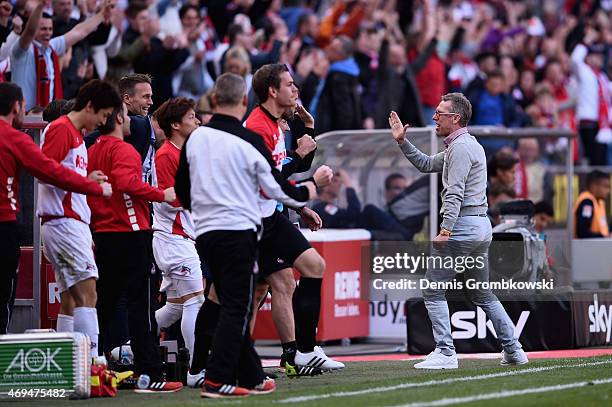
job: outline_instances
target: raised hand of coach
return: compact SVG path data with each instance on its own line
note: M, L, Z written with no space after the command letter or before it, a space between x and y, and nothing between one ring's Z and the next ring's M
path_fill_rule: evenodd
M409 124L403 125L399 117L395 111L392 111L389 118L389 122L391 130L393 137L398 144L402 144L405 139L405 134L409 127Z

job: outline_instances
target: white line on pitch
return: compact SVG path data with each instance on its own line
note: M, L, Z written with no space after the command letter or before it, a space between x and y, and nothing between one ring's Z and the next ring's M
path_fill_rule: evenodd
M459 382L464 382L512 376L540 372L563 368L572 368L594 366L612 363L612 360L604 360L606 361L591 362L576 364L547 366L531 368L519 370L510 370L502 372L486 374L477 376L459 377L431 380L423 382L409 382L391 386L377 387L354 391L340 392L331 393L307 396L291 397L277 401L280 403L289 403L300 402L337 397L347 397L375 393L379 393L393 391L402 389L454 383Z
M455 398L447 398L426 402L419 402L401 405L396 407L429 407L446 406L456 404L468 403L478 401L489 400L537 393L541 393L555 391L560 391L568 389L577 388L593 385L609 384L612 383L612 378L570 383L558 385L523 389L502 391Z

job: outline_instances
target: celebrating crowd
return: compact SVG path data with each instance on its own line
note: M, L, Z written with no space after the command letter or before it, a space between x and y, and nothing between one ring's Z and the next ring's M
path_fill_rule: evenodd
M388 110L396 110L402 120L414 126L431 124L433 111L441 96L450 91L464 91L475 109L470 125L528 126L569 129L580 133L576 159L592 165L611 164L610 108L609 53L612 38L609 2L564 0L531 1L337 0L254 0L196 1L188 0L76 1L0 1L0 80L16 82L24 91L28 111L38 112L54 99L73 99L80 86L95 77L116 83L128 73L150 74L154 96L151 113L166 99L182 95L196 100L201 114L210 113L209 93L216 77L225 72L236 73L246 79L251 111L257 101L251 89L252 74L265 63L286 64L300 89L300 101L317 120L317 133L333 130L385 128ZM539 140L543 158L552 159L566 150L565 141ZM491 139L484 144L488 158L505 146L516 147L507 141Z

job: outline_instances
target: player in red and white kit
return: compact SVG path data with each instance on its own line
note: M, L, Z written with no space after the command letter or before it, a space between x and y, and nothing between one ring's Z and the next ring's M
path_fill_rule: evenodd
M344 368L344 364L330 359L316 343L316 334L321 304L321 288L325 267L324 260L282 212L276 201L262 197L260 201L264 230L259 250L259 280L255 300L266 294L268 283L272 288L272 316L280 336L283 353L281 360L288 376L308 375L319 370L338 370ZM253 76L253 88L260 102L246 120L245 126L261 136L272 155L278 168L285 177L308 170L312 162L316 145L314 141L314 119L303 107L297 104L298 90L287 67L282 64L269 64L258 69ZM287 154L284 141L284 134L279 126L279 120L287 111L296 112L304 126L304 133L298 134L297 150ZM319 187L330 183L332 172L329 167L320 166L314 174L314 180ZM293 268L297 269L301 276L299 285L296 289Z
M31 137L17 130L23 125L25 110L25 103L21 89L17 85L10 83L0 83L0 256L1 260L0 265L0 334L6 334L15 298L17 271L20 254L19 237L15 214L19 211L19 174L22 167L42 181L70 191L101 196L111 196L112 190L109 183L99 184L80 175L44 155Z
M91 214L85 195L73 193L41 182L38 187L37 213L41 218L42 223L41 232L44 253L54 268L56 280L61 297L61 304L57 328L58 332L73 331L81 332L90 336L92 357L98 357L98 322L96 308L96 282L98 275L92 248L93 243L89 226ZM119 95L110 84L99 80L93 80L80 88L72 111L49 124L41 136L41 147L44 154L81 175L87 176L88 153L83 140L82 130L92 131L104 123L114 110L122 105ZM88 176L99 181L107 179L101 171L94 171Z
M142 170L141 157L135 148L123 139L130 133L130 119L124 104L120 110L113 112L107 123L99 128L101 135L89 149L88 171L99 170L107 174L114 191L109 202L96 198L87 198L92 214L91 223L94 235L96 261L100 275L98 283L98 312L101 333L100 338L101 350L106 353L111 351L113 345L109 343L109 326L118 301L122 297L127 298L128 325L132 351L134 355L134 370L137 375L149 376L148 384L134 390L141 393L174 392L182 388L181 382L166 382L163 377L156 323L150 304L150 281L152 266L151 234L149 202L173 202L177 199L173 188L161 189L153 187L142 180Z
M154 203L153 234L153 251L156 263L163 275L160 291L166 293L167 301L165 305L156 311L155 315L159 328L167 328L181 318L181 332L192 359L194 351L194 330L198 312L204 300L203 276L199 257L195 247L195 232L190 212L182 208L177 200L171 203ZM199 127L200 123L195 114L195 103L188 98L176 98L164 102L156 111L154 116L167 138L156 154L155 158L158 186L163 189L174 186L182 147L191 133ZM188 381L197 385L199 377L189 374Z

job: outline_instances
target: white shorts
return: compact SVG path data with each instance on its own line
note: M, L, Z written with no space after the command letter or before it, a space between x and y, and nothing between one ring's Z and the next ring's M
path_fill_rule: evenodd
M196 293L204 290L203 281L202 279L196 280L182 280L170 277L165 277L164 275L160 289L160 292L165 292L167 298L179 298L184 296L190 294Z
M88 225L75 219L67 218L62 218L49 221L42 225L41 234L44 255L54 268L58 288L60 293L65 291L79 282L91 278L98 279L98 270L94 258L92 236Z
M169 298L177 298L189 294L203 290L202 273L200 260L193 241L178 235L172 235L161 232L155 232L153 238L153 251L156 263L163 275L162 284L159 291L165 292Z

